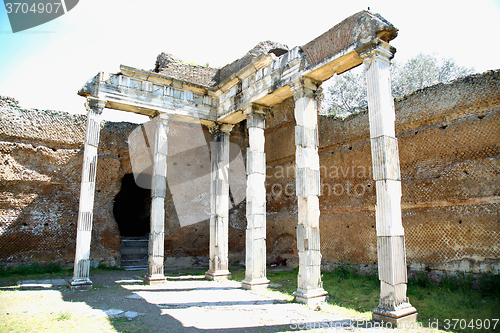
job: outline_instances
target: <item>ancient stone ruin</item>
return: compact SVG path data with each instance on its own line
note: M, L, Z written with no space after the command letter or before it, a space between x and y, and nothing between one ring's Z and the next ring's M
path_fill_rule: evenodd
M395 51L388 43L397 36L397 29L380 16L364 11L350 17L307 44L290 49L281 43L262 42L237 61L219 69L183 63L170 54L161 53L152 72L121 65L119 74L97 73L78 93L87 99L87 117L47 111L23 110L14 99L2 99L0 118L0 262L7 264L54 260L66 265L74 259L73 289L87 289L92 285L89 269L92 264L122 265L121 240L127 236L149 236L147 282L162 283L164 265L208 264L207 278L216 279L229 277L229 262L245 261L246 275L241 287L250 289L267 286L266 263L299 266L297 301L313 305L325 299L320 270L344 261L366 268L377 267L381 284L380 305L373 313L374 319L397 322L416 319L416 311L406 297L407 270L499 272L499 149L500 71L493 71L422 90L394 103L390 87L390 63ZM360 65L364 66L368 88L368 111L342 119L318 116L317 92L324 80ZM148 125L102 122L100 115L108 108L151 116ZM231 163L238 161L238 150L244 165L243 183L237 184ZM205 147L172 144L202 138ZM205 207L206 215L196 215L194 207ZM191 196L198 188L207 188L201 195ZM134 137L144 138L139 145L131 142Z

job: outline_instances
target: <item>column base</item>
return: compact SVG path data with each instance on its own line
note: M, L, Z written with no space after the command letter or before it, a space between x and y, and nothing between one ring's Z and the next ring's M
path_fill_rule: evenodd
M322 303L326 301L327 294L328 294L324 289L320 288L319 289L304 291L299 290L294 292L293 294L295 297L295 301L297 302L306 304L309 307L313 307Z
M70 290L75 291L89 291L92 287L92 282L89 278L85 278L83 279L72 279L70 282Z
M231 277L231 273L227 270L219 270L214 272L208 271L205 273L205 277L210 280L217 281L221 281L229 279Z
M266 289L269 285L270 281L268 279L264 277L265 278L260 278L249 280L251 281L243 280L240 286L244 289L251 290L262 289Z
M162 274L157 274L153 275L147 275L145 278L145 283L148 285L155 285L162 284L166 282L166 277Z
M380 322L391 323L393 327L397 327L404 323L411 322L416 322L418 313L416 309L407 302L408 306L401 308L397 310L388 310L377 308L372 310L372 320Z

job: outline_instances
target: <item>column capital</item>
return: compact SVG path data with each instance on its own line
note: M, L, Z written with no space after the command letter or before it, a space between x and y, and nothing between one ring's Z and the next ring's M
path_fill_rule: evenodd
M265 115L260 113L250 113L249 115L248 113L246 120L247 128L256 127L263 129L265 128Z
M270 107L264 105L253 103L251 103L253 104L244 111L244 112L247 116L251 114L258 114L263 115L265 116L268 112L270 108Z
M368 44L357 50L360 57L366 62L376 58L390 62L396 52L396 49L388 43L380 39L375 39L374 41Z
M86 109L89 111L93 111L94 113L101 114L106 105L106 101L98 99L91 97L87 97L86 102Z
M214 123L213 126L209 126L208 128L210 133L213 134L217 132L223 132L230 133L234 127L235 126L234 124L222 123Z
M300 79L293 82L289 84L289 86L293 93L294 101L304 97L315 98L316 96L315 94L317 90L321 83L316 81L309 78L304 77Z
M172 118L172 116L171 114L163 113L157 113L154 117L150 117L151 121L156 121L161 122L165 125L168 126L169 123Z

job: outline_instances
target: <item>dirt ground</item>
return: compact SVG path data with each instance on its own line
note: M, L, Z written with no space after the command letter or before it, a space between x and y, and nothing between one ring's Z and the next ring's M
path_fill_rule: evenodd
M91 271L92 291L70 291L67 284L61 286L39 285L45 281L20 281L16 283L4 281L0 289L0 332L45 332L49 331L122 332L285 332L308 328L305 323L312 323L318 329L321 322L334 322L340 325L348 325L345 318L309 309L303 305L291 302L290 297L280 293L269 291L252 292L240 289L238 283L234 281L216 282L204 280L201 276L180 276L173 273L165 284L157 286L147 286L141 281L146 271ZM60 276L68 281L71 276Z
M92 270L90 275L94 287L89 291L70 291L67 282L71 279L70 275L53 277L49 280L14 281L8 278L0 278L0 332L242 332L355 332L359 331L374 332L385 332L393 330L362 318L351 318L345 315L336 315L326 304L320 309L311 309L302 304L294 303L291 296L270 290L250 291L240 289L240 282L232 281L216 282L207 280L199 273L189 275L185 273L165 272L168 279L165 283L155 286L144 285L143 278L147 271L114 271ZM395 331L427 332L436 331L424 329L399 329Z

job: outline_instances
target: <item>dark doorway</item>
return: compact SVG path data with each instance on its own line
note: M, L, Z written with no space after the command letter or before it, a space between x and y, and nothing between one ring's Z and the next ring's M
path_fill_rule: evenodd
M117 221L121 236L130 237L139 237L146 236L150 230L150 217L151 195L151 190L142 188L136 185L133 174L126 174L123 178L120 192L116 196L114 202L113 213L116 221Z

